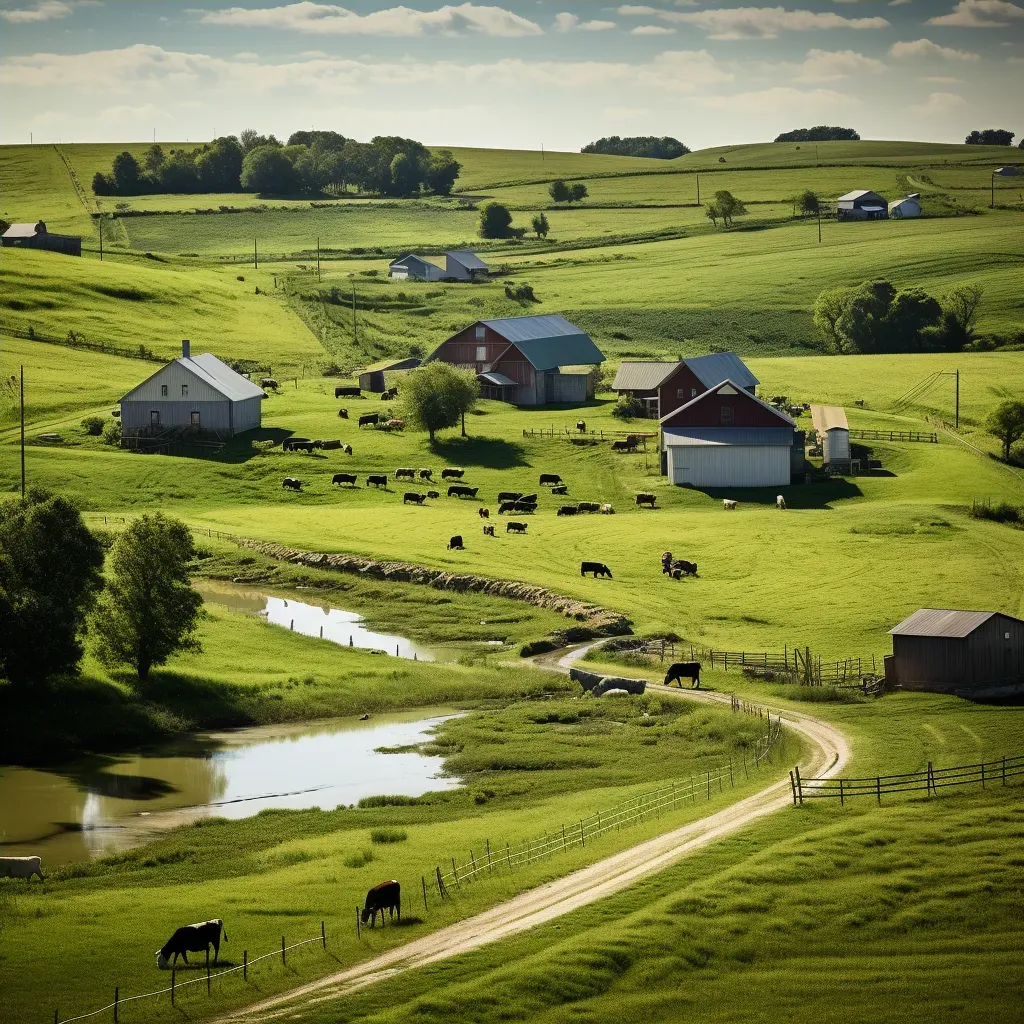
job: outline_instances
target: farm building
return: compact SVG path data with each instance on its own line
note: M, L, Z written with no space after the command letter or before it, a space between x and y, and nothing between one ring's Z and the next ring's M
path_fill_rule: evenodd
M466 251L450 251L445 253L445 265L443 269L434 263L414 254L406 254L389 263L389 277L398 280L440 281L444 280L463 281L473 281L485 279L490 271L488 265L473 253Z
M840 197L837 202L837 217L838 221L861 220L871 220L888 219L888 208L887 201L880 195L871 191L857 190Z
M412 369L420 365L420 359L413 357L399 360L390 359L383 361L368 367L359 374L358 381L361 390L379 394L388 389L386 374L391 372Z
M444 272L441 268L421 257L410 253L397 258L389 264L389 277L398 280L439 281L445 277Z
M850 435L845 410L839 407L812 405L811 412L813 425L822 445L823 463L827 465L839 465L849 470L851 459Z
M728 380L705 391L661 419L662 470L673 485L687 485L699 488L771 487L788 485L803 466L803 433L796 431L794 420L754 395L739 383Z
M182 341L182 356L163 367L121 399L121 422L124 433L142 431L157 433L172 431L201 430L214 432L224 438L261 426L261 402L265 397L263 390L211 354L190 355L190 342Z
M659 418L667 411L678 408L705 391L727 380L733 381L752 394L756 394L756 389L759 382L735 352L723 352L671 362L625 362L621 364L611 387L614 392L631 394L643 403L649 418Z
M0 243L5 247L18 247L57 252L68 255L81 256L81 237L77 236L49 233L44 221L34 223L22 223L12 224L0 237Z
M893 641L893 656L886 658L886 679L907 689L957 693L964 696L994 697L1024 693L1024 620L996 612L937 609L920 609L891 630Z
M917 218L922 215L922 211L919 194L911 194L901 199L890 203L888 207L888 215L890 219L906 219Z
M567 372L566 367L588 367L600 364L605 358L587 334L559 315L538 315L479 321L445 341L425 361L439 360L477 373L484 396L524 406L535 406L553 403L580 403L593 396L592 378L588 372Z
M472 281L486 279L489 273L489 266L472 252L464 251L450 251L445 253L445 277L451 279L462 281Z

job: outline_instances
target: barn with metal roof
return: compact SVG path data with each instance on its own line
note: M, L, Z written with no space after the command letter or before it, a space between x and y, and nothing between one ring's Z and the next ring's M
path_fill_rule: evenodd
M1006 696L1024 693L1024 620L999 612L925 608L916 612L890 630L893 640L893 655L886 658L886 677L889 682L907 689L946 692L982 698Z
M886 200L877 193L867 190L854 190L840 197L837 201L837 220L841 221L856 220L875 220L888 218L888 205Z

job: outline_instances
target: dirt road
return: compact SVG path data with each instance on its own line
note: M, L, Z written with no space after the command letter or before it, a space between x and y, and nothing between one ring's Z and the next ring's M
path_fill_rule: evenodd
M788 780L783 780L704 818L647 841L518 896L491 909L437 931L369 960L234 1012L220 1019L225 1024L229 1022L257 1022L292 1016L305 1007L335 999L400 973L470 951L539 925L624 889L639 879L662 870L715 841L792 803ZM782 710L783 723L809 740L812 751L801 766L809 775L830 776L839 773L851 754L847 740L838 729L809 715ZM650 691L679 698L729 704L729 695L649 684ZM560 657L556 666L564 671L594 645L587 645Z

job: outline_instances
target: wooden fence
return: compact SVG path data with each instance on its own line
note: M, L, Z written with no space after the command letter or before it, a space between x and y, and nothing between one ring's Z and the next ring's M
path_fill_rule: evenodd
M627 431L595 430L579 431L564 425L562 428L523 428L523 437L554 438L571 441L582 439L601 440L618 440L633 437L638 439L638 443L642 445L645 452L647 440L657 438L658 434L649 432Z
M134 348L116 345L101 341L91 342L76 336L67 336L63 338L42 334L31 327L24 329L0 326L0 334L75 349L82 349L129 358L161 363L165 363L168 359L153 352L141 345Z
M938 443L938 433L930 432L864 429L849 429L850 438L856 440L879 440L934 443Z
M801 778L798 765L790 774L794 805L802 805L805 800L837 798L843 806L847 799L865 796L874 797L879 805L883 795L912 792L926 792L929 796L936 795L939 788L977 784L983 789L990 785L1007 785L1007 780L1024 774L1024 754L1012 757L1003 757L994 761L936 769L930 761L924 771L884 776L852 778Z

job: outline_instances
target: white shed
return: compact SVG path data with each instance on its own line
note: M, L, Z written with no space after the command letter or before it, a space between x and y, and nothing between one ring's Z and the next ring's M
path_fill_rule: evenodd
M812 405L811 410L813 424L822 445L823 453L824 464L849 463L851 459L850 434L845 410L841 407Z
M489 266L471 251L447 251L445 255L445 277L462 281L485 280L489 273Z
M667 455L667 474L672 485L687 485L697 488L767 487L788 486L792 480L791 457L794 433L791 427L763 428L664 428L663 445Z
M440 281L444 278L445 272L438 266L417 255L409 253L397 258L389 264L389 275L392 279L401 280Z
M922 214L922 208L919 201L921 195L917 194L912 194L891 203L888 205L889 217L892 219L908 219L920 217Z

